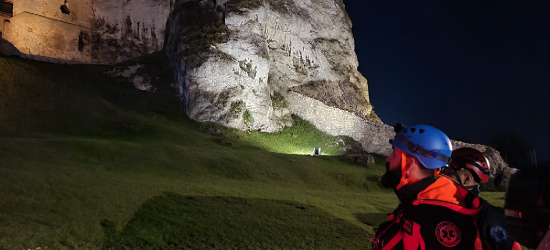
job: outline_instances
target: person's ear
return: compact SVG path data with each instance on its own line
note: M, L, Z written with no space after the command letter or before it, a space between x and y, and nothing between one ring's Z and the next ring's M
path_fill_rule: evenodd
M416 158L412 157L406 157L405 165L406 177L410 177L411 176L410 172L413 171L417 171L415 170L417 167Z
M414 157L407 157L406 160L406 165L407 171L411 171L409 170L414 169L414 171L417 171L417 169L421 169L423 168L419 160Z
M464 185L477 184L474 179L472 175L469 171L464 171L464 175L463 182Z
M413 157L407 157L406 164L406 165L411 166L415 164L419 164L417 163L417 159Z

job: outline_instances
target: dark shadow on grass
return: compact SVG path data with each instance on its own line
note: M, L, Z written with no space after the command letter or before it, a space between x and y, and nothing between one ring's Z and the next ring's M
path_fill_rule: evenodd
M387 220L388 214L382 213L362 213L358 214L355 214L356 218L363 223L367 225L376 227L382 223Z
M113 249L205 249L209 248L222 249L272 249L276 248L297 249L365 249L369 244L366 230L335 217L317 208L292 202L257 199L249 199L225 197L184 196L172 193L167 193L148 200L138 209L128 224L123 227L121 231L117 232L113 223L106 220L101 222L105 232L104 248Z

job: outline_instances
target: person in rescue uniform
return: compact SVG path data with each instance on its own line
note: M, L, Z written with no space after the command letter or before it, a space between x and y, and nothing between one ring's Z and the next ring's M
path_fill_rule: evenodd
M393 188L400 202L394 212L388 216L388 221L384 222L376 229L375 236L371 241L373 249L483 249L475 223L475 216L482 207L479 198L460 185L444 175L439 175L439 170L447 165L450 159L452 148L450 140L443 132L433 126L421 124L417 125L405 126L399 124L394 127L396 134L390 142L393 147L393 152L387 158L386 172L381 181L384 186Z
M448 167L443 169L441 173L448 176L463 186L478 197L480 191L479 187L481 182L487 183L491 174L490 163L483 153L473 148L467 147L463 147L452 151L451 160ZM505 228L505 221L504 214L497 208L485 200L481 198L482 208L478 214L477 219L477 225L483 245L483 249L504 250L520 250L521 248L519 244L510 238Z

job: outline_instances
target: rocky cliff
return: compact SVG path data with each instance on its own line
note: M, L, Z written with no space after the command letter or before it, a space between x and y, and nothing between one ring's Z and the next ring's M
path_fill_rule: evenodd
M374 117L369 103L367 81L357 70L358 63L354 50L354 42L351 30L351 22L345 11L342 0L306 0L302 1L284 0L272 1L260 0L205 1L181 0L175 2L175 7L167 23L166 51L172 60L182 95L187 107L188 115L195 120L216 122L234 128L271 132L279 130L290 124L290 115L310 112L313 117L303 117L318 126L323 122L336 122L344 117L332 117L340 110L360 119ZM331 114L320 111L329 108L334 108L336 113Z

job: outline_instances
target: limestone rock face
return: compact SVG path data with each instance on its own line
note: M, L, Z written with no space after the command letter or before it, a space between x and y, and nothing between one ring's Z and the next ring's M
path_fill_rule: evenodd
M194 120L216 122L233 128L270 132L277 131L290 124L290 114L296 114L327 131L332 129L320 127L321 123L337 121L332 130L341 130L338 124L371 118L372 107L369 103L367 81L357 70L358 63L354 50L354 41L351 29L351 22L345 11L342 0L247 0L213 1L181 0L176 3L167 25L167 41L165 49L172 61L189 116ZM338 120L344 117L333 117L339 110L346 111L351 121ZM335 113L325 113L320 111L333 108ZM200 17L188 18L195 13L201 13Z
M94 17L90 34L83 31L80 36L89 36L89 42L80 43L84 51L88 49L93 60L112 62L121 62L158 51L162 50L164 43L164 36L166 21L170 13L170 0L124 0L120 1L104 0L93 0L93 9Z

